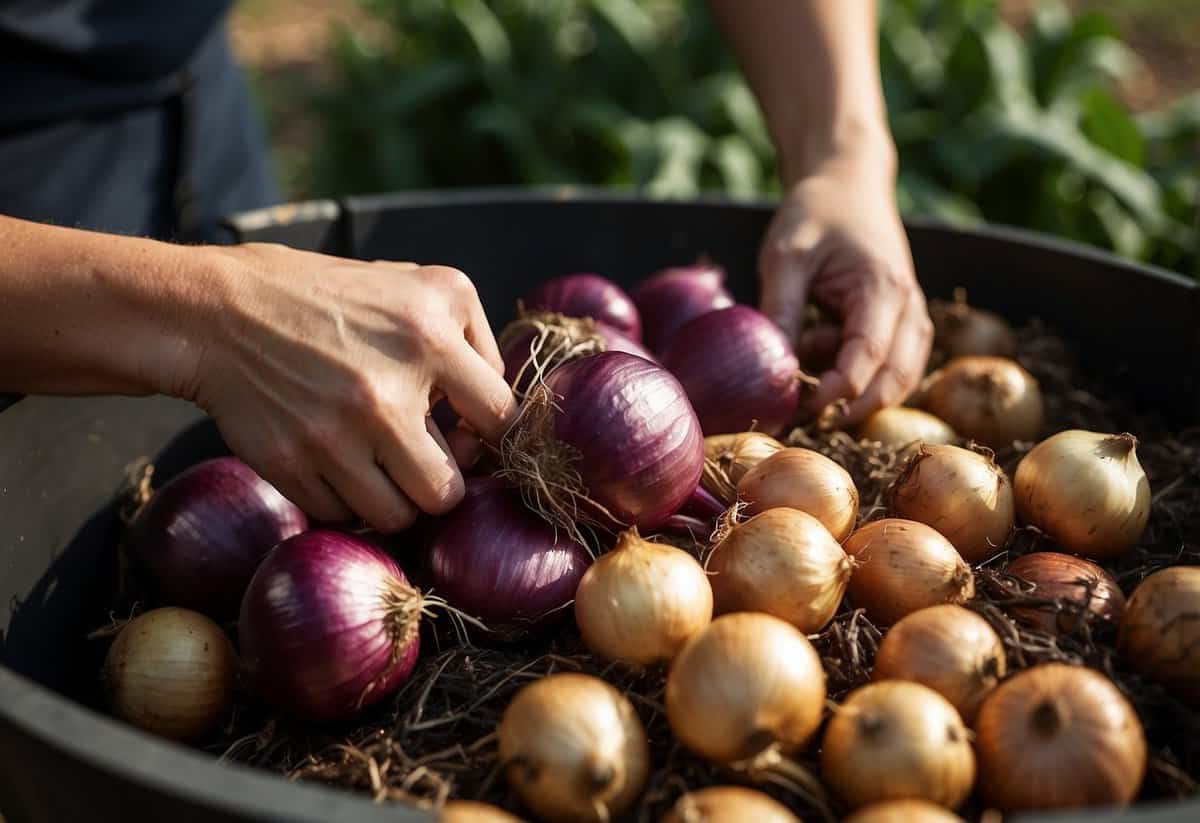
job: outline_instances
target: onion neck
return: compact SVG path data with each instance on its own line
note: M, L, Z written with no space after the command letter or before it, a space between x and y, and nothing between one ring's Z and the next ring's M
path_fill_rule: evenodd
M1066 708L1060 699L1054 698L1047 698L1038 704L1032 712L1031 721L1034 731L1044 737L1052 737L1061 731L1066 722Z
M1135 452L1138 441L1136 437L1129 433L1123 433L1105 438L1101 444L1102 456L1114 459L1125 459Z

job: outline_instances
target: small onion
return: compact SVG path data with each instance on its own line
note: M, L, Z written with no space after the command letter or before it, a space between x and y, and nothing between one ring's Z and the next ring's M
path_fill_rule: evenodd
M1018 516L1027 524L1035 526L1048 534L1066 551L1094 558L1113 558L1131 549L1141 537L1148 521L1151 503L1150 486L1136 454L1137 439L1131 434L1114 435L1070 429L1040 442L1020 461L1014 480Z
M643 540L634 530L621 535L614 550L600 557L584 575L575 595L575 616L584 641L592 652L607 659L641 665L669 661L687 641L710 623L713 609L713 594L707 577L698 562L688 553L672 546Z
M1016 441L1028 441L1037 438L1042 429L1044 416L1042 396L1037 381L1015 361L999 357L974 356L958 358L949 362L925 391L924 409L948 423L960 436L973 439L993 448L1005 447Z
M681 327L694 318L706 313L735 305L733 297L724 286L725 272L720 266L702 262L689 266L667 268L641 281L631 292L643 322L645 342L654 351L659 351Z
M561 276L543 282L521 302L526 308L560 313L571 317L590 318L608 325L635 341L641 341L641 322L637 309L629 295L614 282L597 274L580 273Z
M982 704L976 724L976 743L984 799L1002 811L1128 804L1136 797L1146 769L1147 746L1142 726L1130 703L1108 679L1095 670L1058 663L1046 663L1021 672L999 686Z
M774 435L794 420L798 409L802 372L788 339L770 319L751 307L739 305L707 313L695 318L678 330L661 353L662 365L679 379L696 411L705 435L739 432L755 429Z
M849 593L855 605L865 609L868 617L880 624L894 624L906 615L929 606L964 603L974 596L974 581L970 568L950 543L934 529L921 523L900 519L884 519L864 525L845 542L843 549L858 562L849 584Z
M806 633L818 633L835 615L851 575L853 563L830 533L816 518L795 509L775 507L733 526L712 550L707 563L717 614L742 611L763 612L787 621Z
M963 823L962 818L937 805L923 800L909 799L888 801L871 805L860 809L845 819L843 823Z
M1178 566L1162 570L1150 575L1135 589L1121 621L1118 646L1123 655L1137 664L1140 670L1166 686L1189 703L1200 706L1200 566Z
M582 821L606 821L628 809L637 798L648 775L651 760L645 731L630 701L617 690L597 677L574 673L552 674L522 688L506 708L498 729L499 754L509 782L527 806L542 818Z
M968 723L972 722L984 697L993 689L1006 673L1006 657L1003 642L987 621L978 615L958 605L941 605L918 610L901 619L885 634L877 652L872 676L874 680L896 679L917 682L934 690L948 700Z
M1016 337L1009 323L995 313L967 305L965 295L956 295L955 302L931 301L929 308L935 332L934 347L950 358L978 355L1013 357L1016 351Z
M878 442L890 448L900 448L916 444L938 445L952 443L958 436L948 424L931 414L917 409L900 406L880 408L860 424L857 434L860 439Z
M662 819L662 823L757 823L800 823L800 819L785 806L762 792L738 786L714 786L690 792L680 797L666 816Z
M158 489L130 526L124 543L135 566L145 572L157 602L194 609L218 619L235 616L244 591L263 557L279 542L308 528L305 514L244 463L233 457L211 459L191 467Z
M890 489L891 511L895 516L928 524L944 535L969 563L979 563L993 556L1004 547L1014 526L1015 519L1012 484L990 453L984 454L950 445L923 446L912 456Z
M1125 598L1115 580L1103 569L1090 561L1062 553L1045 551L1025 555L1011 562L1006 569L1007 573L1019 577L1033 585L1032 596L1041 599L1053 599L1070 605L1073 609L1065 611L1053 605L1041 606L1034 605L1009 607L1010 614L1025 623L1051 633L1070 632L1081 620L1084 612L1089 612L1114 623L1120 620L1125 604Z
M825 676L821 661L808 639L790 624L766 614L743 612L720 616L686 645L673 662L666 686L666 708L670 727L677 738L692 751L716 763L731 764L752 758L773 747L783 755L799 749L813 736L821 721L825 698Z
M358 537L331 531L317 530L300 534L280 544L263 562L246 592L239 622L239 636L247 672L256 691L275 708L315 722L343 719L387 697L408 678L416 664L420 644L419 623L425 601L421 593L408 584L402 571L391 557Z
M859 497L858 492L848 472L834 461L812 450L800 448L786 448L763 460L746 472L737 485L738 498L747 504L747 512L753 514L780 507L788 507L803 511L817 518L839 542L846 539L853 529L857 518Z
M439 823L524 823L523 820L493 805L476 801L454 800L445 804L440 812Z
M173 740L186 741L195 740L213 729L229 709L236 678L237 662L232 646L220 627L203 614L179 608L169 607L150 611L131 621L120 631L108 652L101 675L112 712L123 720L142 729Z
M706 463L702 483L711 492L731 504L736 497L736 485L747 472L763 460L784 448L783 444L771 436L758 432L743 432L732 434L709 435L704 441Z
M921 684L894 679L869 684L852 692L832 716L822 742L822 773L830 785L853 808L888 800L923 799L952 809L960 805L970 793L975 780L976 766L967 730L955 708L943 696Z

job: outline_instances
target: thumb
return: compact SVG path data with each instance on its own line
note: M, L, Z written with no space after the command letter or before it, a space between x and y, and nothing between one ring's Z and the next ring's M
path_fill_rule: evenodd
M761 264L761 310L776 323L794 345L798 345L811 278L809 268L794 255L766 255Z

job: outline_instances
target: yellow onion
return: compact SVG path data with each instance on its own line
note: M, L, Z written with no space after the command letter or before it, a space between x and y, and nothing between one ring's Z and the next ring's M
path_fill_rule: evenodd
M705 466L702 483L709 491L728 502L736 498L736 486L746 472L763 460L785 447L777 439L760 432L743 432L739 433L710 435L704 438Z
M1176 694L1193 705L1200 705L1200 566L1176 566L1159 571L1149 576L1134 590L1121 620L1118 647L1125 656L1137 664L1140 670L1165 685Z
M1037 599L1055 600L1077 607L1075 612L1060 610L1057 606L1013 605L1007 609L1012 616L1025 623L1051 633L1073 630L1082 617L1085 610L1113 622L1118 621L1125 607L1125 598L1116 581L1102 568L1088 560L1056 552L1045 551L1030 553L1014 560L1007 566L1006 572L1022 579L1033 586L1030 594Z
M1008 446L1014 441L1027 441L1037 438L1043 426L1043 401L1037 381L1016 362L1002 357L970 356L951 360L925 390L924 408L944 421L963 437L973 439L993 448Z
M851 575L853 562L824 526L815 517L795 509L774 507L732 527L713 549L707 564L717 614L742 611L764 612L787 621L806 633L819 632L835 615Z
M919 409L897 406L880 408L860 424L857 434L860 439L878 442L887 447L899 448L922 443L929 445L952 443L957 439L957 435L949 425L933 415Z
M994 690L982 705L976 723L976 745L980 768L981 785L986 801L1003 811L1129 804L1137 795L1146 768L1147 748L1142 726L1130 703L1108 679L1095 670L1058 663L1046 663L1017 674Z
M800 823L800 819L785 806L764 793L739 786L715 786L690 792L681 796L667 815L662 819L662 823L772 823Z
M921 800L909 799L888 801L867 806L857 811L845 819L844 823L963 823L962 818L937 805Z
M604 822L628 809L638 797L648 775L650 762L646 733L631 703L619 691L596 677L575 673L552 674L522 688L506 708L498 729L499 754L509 782L525 804L541 818Z
M970 568L946 538L929 526L914 521L891 518L868 523L853 534L844 544L844 549L857 563L849 584L849 594L855 606L863 608L873 621L885 625L895 623L907 614L935 605L963 603L974 597L974 581Z
M192 741L209 732L218 724L229 708L236 679L237 661L232 645L220 627L206 616L182 608L168 607L150 611L134 619L120 631L108 652L101 675L112 712L121 719L142 729L173 740Z
M872 674L874 680L896 679L917 682L938 692L952 704L966 722L972 722L983 699L1006 674L1006 658L1003 642L987 621L978 615L958 605L940 605L913 612L896 623L884 636L878 650Z
M971 792L977 770L968 733L957 711L945 698L926 686L901 680L888 680L869 684L852 692L834 713L822 742L822 773L829 784L853 808L888 800L922 799L950 808L958 807Z
M747 512L753 514L780 507L797 509L816 517L840 543L854 528L858 510L858 492L848 472L832 460L814 451L800 448L786 448L763 460L745 474L737 484L738 498L747 504Z
M1015 519L1012 484L990 453L985 454L951 445L927 445L912 455L890 490L891 510L895 516L924 523L941 532L969 563L979 563L994 555L1003 548L1013 528Z
M788 623L766 614L743 612L719 617L686 645L673 662L666 686L666 710L673 735L691 750L712 761L727 765L750 759L773 747L784 755L801 747L810 739L820 725L825 699L825 675L817 653L804 635Z
M600 557L584 574L575 594L575 614L584 642L593 653L608 659L633 664L646 665L671 660L684 643L710 623L713 610L713 593L706 573L691 555L675 547L643 540L634 529L621 534L614 550Z
M454 800L445 804L440 813L440 823L523 823L522 819L492 805L476 801Z
M1115 435L1078 430L1067 430L1038 443L1020 462L1014 480L1017 512L1022 521L1045 532L1066 551L1089 557L1105 559L1119 556L1133 547L1144 532L1150 512L1151 493L1148 481L1136 454L1137 439L1130 433Z
M931 301L929 308L935 332L934 347L950 358L974 355L989 355L1012 357L1016 351L1016 338L1011 326L1001 317L993 312L969 306L964 295L959 294L953 302Z

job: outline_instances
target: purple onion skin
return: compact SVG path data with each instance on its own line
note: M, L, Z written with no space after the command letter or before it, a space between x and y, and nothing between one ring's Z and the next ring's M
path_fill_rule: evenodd
M642 358L619 352L605 352L560 366L545 381L556 398L554 437L576 449L581 456L576 466L590 498L604 507L624 526L634 526L647 533L661 525L689 499L698 483L704 464L703 439L699 422L679 381L662 368Z
M572 317L589 317L608 325L635 341L640 341L642 325L637 309L629 295L615 283L597 274L579 273L562 276L545 281L526 297L523 302L526 309L539 309L557 312Z
M532 377L531 373L523 374L520 386L514 382L531 355L530 348L536 333L532 329L528 333L518 336L503 349L502 356L505 367L505 380L519 392L525 392ZM604 341L605 351L619 351L638 356L657 363L656 358L639 343L613 327L598 322L595 327Z
M580 580L592 561L587 549L528 510L515 490L495 478L474 478L467 481L465 498L455 509L440 519L426 550L426 565L432 590L456 608L483 621L492 630L508 633L534 628L570 612L564 607L573 600Z
M681 381L699 418L705 435L748 431L752 425L768 435L776 435L796 417L800 395L799 363L787 338L769 318L751 307L739 305L705 314L692 320L677 332L661 355L662 364Z
M244 666L255 691L274 708L311 723L342 720L387 697L412 674L419 652L418 613L413 612L405 638L394 637L388 625L389 608L385 599L390 589L419 594L408 586L404 573L390 556L357 537L329 530L313 530L284 541L263 562L247 590L242 605L238 631Z
M125 537L131 562L141 571L157 602L184 607L221 620L236 616L242 596L264 556L281 541L307 529L307 516L239 459L227 457L205 461L187 469L157 491L135 519Z
M724 286L725 272L723 268L710 264L699 264L665 269L641 281L633 290L631 294L642 320L644 342L653 352L660 353L679 329L692 319L709 312L734 306L735 302L732 295Z

